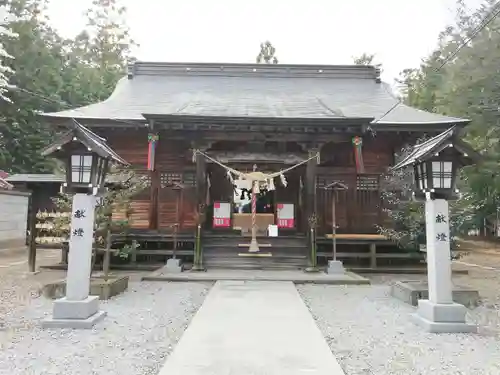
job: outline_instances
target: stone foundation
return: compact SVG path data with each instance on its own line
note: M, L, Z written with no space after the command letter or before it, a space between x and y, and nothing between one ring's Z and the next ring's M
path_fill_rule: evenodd
M418 301L428 299L428 284L424 281L400 281L391 286L391 296L392 296L414 306L418 306ZM462 287L454 286L452 294L454 302L470 308L478 306L480 299L478 291Z
M98 277L92 278L89 293L89 295L99 296L99 300L106 300L120 294L128 289L129 276L123 277L109 277L107 282L103 277ZM43 286L42 290L42 294L47 298L55 299L62 298L66 295L66 280L62 280L56 282L50 283Z

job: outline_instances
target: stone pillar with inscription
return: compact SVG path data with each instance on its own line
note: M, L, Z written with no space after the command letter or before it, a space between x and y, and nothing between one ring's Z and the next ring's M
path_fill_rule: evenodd
M94 224L95 209L97 200L96 196L88 194L74 194L73 199L69 246L69 255L66 288L66 296L54 302L53 317L42 322L43 326L47 328L80 328L89 329L107 314L99 309L99 296L89 296Z
M478 327L466 323L466 314L467 310L465 306L453 302L452 291L451 253L450 248L449 213L448 201L443 199L432 199L428 198L425 203L426 234L428 278L428 284L429 296L428 300L418 300L418 311L413 315L414 320L428 332L441 333L458 333L475 332Z

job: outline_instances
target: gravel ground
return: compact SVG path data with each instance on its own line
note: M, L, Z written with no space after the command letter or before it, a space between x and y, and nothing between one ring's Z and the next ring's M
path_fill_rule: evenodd
M13 320L15 321L14 317L18 315L31 303L32 299L39 296L41 286L45 283L66 277L64 271L43 271L36 275L28 274L27 252L20 252L10 253L6 251L0 253L0 346L2 343L2 338L10 328L8 321ZM57 262L60 256L60 251L43 249L37 256L37 265L45 265ZM22 324L29 324L28 321Z
M202 303L211 284L193 283L145 283L131 282L127 292L107 302L101 302L101 308L108 313L107 317L92 330L42 330L37 323L51 313L52 302L42 297L34 299L24 311L7 317L6 325L11 328L0 335L2 347L0 351L0 375L46 375L50 374L93 375L127 375L156 375L170 352L186 328L190 320ZM36 324L25 324L32 321Z
M347 375L425 375L429 374L448 375L496 375L500 374L500 338L494 333L488 331L477 334L427 334L411 322L409 315L416 309L389 296L389 287L385 285L338 287L322 285L304 285L297 288L314 316L332 351L343 367ZM481 319L481 309L475 309L470 314L470 320L477 321Z

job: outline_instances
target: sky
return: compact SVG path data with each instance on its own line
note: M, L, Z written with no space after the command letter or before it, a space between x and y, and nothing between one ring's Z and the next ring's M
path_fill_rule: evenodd
M140 45L135 52L136 57L143 61L194 62L230 62L253 63L259 51L259 44L268 39L275 47L279 63L314 64L351 64L354 56L359 56L364 52L376 54L375 62L383 64L383 80L391 84L403 69L419 66L421 59L430 53L436 45L438 34L453 21L455 0L240 0L120 0L128 9L126 21L130 27L133 39ZM85 26L84 12L90 5L92 0L50 0L49 14L54 26L66 37L73 37ZM482 0L466 0L467 6L474 10Z

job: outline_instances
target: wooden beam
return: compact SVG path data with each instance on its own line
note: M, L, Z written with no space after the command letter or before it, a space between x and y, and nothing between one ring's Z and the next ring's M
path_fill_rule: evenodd
M350 132L326 133L294 133L290 131L281 131L277 129L271 130L254 132L246 130L237 131L212 129L200 129L196 131L189 131L181 129L166 129L162 131L162 136L169 139L190 140L194 142L199 142L200 140L207 141L231 140L232 141L262 141L263 138L268 142L281 142L285 140L289 142L318 142L322 143L333 142L350 142L353 134L359 134L355 131Z

